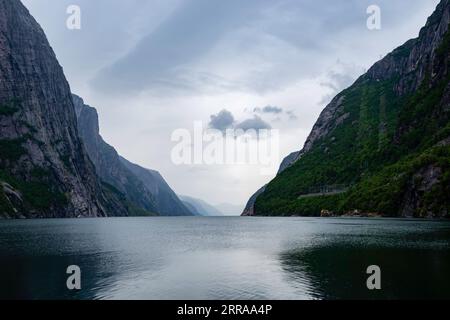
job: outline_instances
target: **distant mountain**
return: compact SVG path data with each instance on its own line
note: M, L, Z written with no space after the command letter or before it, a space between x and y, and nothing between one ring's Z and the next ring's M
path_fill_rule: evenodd
M200 216L223 216L224 214L218 210L218 209L213 206L202 200L186 196L179 196L179 197L185 204L185 205L193 211L195 215Z
M236 205L227 203L223 203L221 204L213 206L224 215L229 216L237 216L241 214L244 207L243 205Z
M0 217L13 218L97 217L112 215L127 215L127 211L121 195L111 191L103 185L86 153L77 131L77 122L68 82L42 29L19 0L0 0Z
M73 99L78 122L79 134L85 144L87 152L95 167L98 175L103 181L124 195L127 201L129 210L129 215L150 215L177 216L192 215L188 208L185 207L158 172L146 169L132 163L120 156L116 150L104 141L99 132L99 126L98 115L96 109L85 104L82 98L73 94Z
M450 132L450 0L442 0L416 39L410 40L379 61L350 87L337 95L321 114L302 150L294 153L284 160L276 178L251 198L244 214L249 215L300 215L313 216L334 214L339 215L378 215L398 217L448 217L450 213Z

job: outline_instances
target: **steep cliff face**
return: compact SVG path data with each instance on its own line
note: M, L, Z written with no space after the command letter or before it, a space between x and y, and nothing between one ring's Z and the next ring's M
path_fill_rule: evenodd
M115 149L104 141L99 132L99 121L96 109L86 105L80 97L73 95L73 99L78 122L79 135L84 143L88 154L94 165L98 176L106 183L124 195L128 204L128 215L147 215L156 214L164 216L179 216L192 215L188 208L183 205L176 195L158 172L146 169L132 163L121 157Z
M109 214L125 214L119 198L104 191L86 154L78 136L76 119L69 86L43 31L19 0L0 0L0 217L90 217L105 216Z
M278 176L257 197L254 207L246 211L258 215L319 215L322 209L340 214L351 212L374 212L390 216L440 217L449 215L450 201L448 195L450 191L450 156L449 143L450 131L449 118L450 110L449 60L450 38L449 26L450 18L450 0L442 0L418 37L407 42L377 63L350 87L337 95L321 114L302 150L291 155L283 162Z
M151 192L146 188L142 181L131 172L122 162L119 155L115 149L104 141L99 132L99 121L96 109L86 105L80 97L73 95L73 99L78 122L78 126L79 134L85 146L88 155L95 167L97 174L102 181L113 187L125 196L129 205L129 215L151 215L158 212L156 206L155 199Z

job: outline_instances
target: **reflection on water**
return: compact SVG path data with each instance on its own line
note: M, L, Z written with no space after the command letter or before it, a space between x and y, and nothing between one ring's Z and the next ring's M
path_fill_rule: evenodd
M309 291L312 297L319 299L416 299L450 298L450 277L448 273L450 269L450 251L411 249L379 248L375 247L359 248L350 248L340 244L290 252L282 255L281 259L286 273L291 281L295 282L299 279L307 279L310 284ZM365 272L367 267L374 264L379 265L382 272L382 290L368 291L366 285L367 276Z
M17 299L354 299L405 298L450 298L450 222L348 219L272 218L128 218L122 219L7 221L0 222L0 298ZM69 292L66 288L66 267L74 264L80 266L82 273L82 291ZM366 289L366 267L374 264L380 266L382 271L382 290L374 292Z

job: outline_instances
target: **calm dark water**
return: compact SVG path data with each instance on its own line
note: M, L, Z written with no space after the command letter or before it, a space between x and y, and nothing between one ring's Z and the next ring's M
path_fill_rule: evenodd
M17 221L0 221L0 298L15 299L363 299L450 298L450 222L388 220L281 218L147 218ZM66 268L70 265L79 265L82 271L82 291L73 292L66 290ZM369 291L366 286L366 270L369 265L379 265L382 272L382 291Z

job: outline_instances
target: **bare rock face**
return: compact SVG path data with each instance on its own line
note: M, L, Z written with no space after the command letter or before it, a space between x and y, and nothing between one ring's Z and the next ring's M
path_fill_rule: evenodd
M76 118L69 85L51 47L42 29L19 0L0 0L0 179L2 187L0 189L0 216L17 217L103 217L111 213L120 215L125 214L119 200L104 192L100 182L78 136Z
M419 37L408 41L402 46L395 50L373 66L363 78L368 78L381 81L397 76L401 78L395 89L398 95L403 95L416 90L424 80L426 75L431 71L432 77L435 78L444 71L436 62L437 49L441 46L443 39L449 28L450 16L449 0L442 0L438 5L435 11L420 32Z

